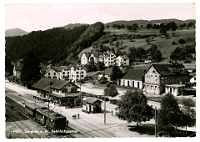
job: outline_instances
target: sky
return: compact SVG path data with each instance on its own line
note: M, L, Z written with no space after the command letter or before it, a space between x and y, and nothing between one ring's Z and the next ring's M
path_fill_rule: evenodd
M195 8L195 4L191 2L185 3L117 3L113 4L109 3L81 3L83 4L77 3L65 3L59 4L51 3L47 3L39 4L41 3L11 4L9 3L5 4L5 29L18 28L22 29L28 32L40 30L44 30L49 29L55 27L61 27L66 25L70 23L83 23L90 24L94 23L98 21L105 23L114 21L119 20L137 20L141 19L148 20L159 19L176 18L181 20L192 19L196 19Z

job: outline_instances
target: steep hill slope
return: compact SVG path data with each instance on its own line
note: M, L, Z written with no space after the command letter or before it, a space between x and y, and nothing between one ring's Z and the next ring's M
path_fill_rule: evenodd
M15 29L9 29L5 31L5 35L6 37L11 36L9 37L14 36L20 36L28 34L29 33L23 30L18 28L13 28Z

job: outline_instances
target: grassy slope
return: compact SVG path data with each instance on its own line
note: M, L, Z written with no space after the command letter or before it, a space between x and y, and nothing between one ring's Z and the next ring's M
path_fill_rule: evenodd
M195 30L193 29L189 29L191 30L179 30L175 31L175 35L177 36L172 36L172 31L168 31L170 39L169 37L169 39L158 37L153 39L155 40L150 43L155 44L156 44L161 52L162 52L164 58L169 59L172 51L174 51L176 47L181 47L187 45L195 44ZM129 32L125 29L118 30L110 28L109 28L104 31L108 32L108 31L112 34L127 34L144 35L148 35L159 34L159 30L149 29L151 30L140 30L136 32ZM147 44L146 40L144 39L135 39L135 42L130 42L130 40L126 39L127 40L122 40L123 42L123 46L125 46L125 48L120 50L128 52L129 47L133 47L134 46L135 48L142 47L145 49L147 49L151 47L151 45ZM182 45L178 43L179 39L180 39L183 38L186 42L186 43ZM86 48L88 49L84 49L79 55L84 51L87 52L91 50L90 48ZM110 46L108 43L104 45L116 48L113 44L113 46ZM176 45L172 45L172 43L174 40L177 44ZM115 45L115 42L114 43Z

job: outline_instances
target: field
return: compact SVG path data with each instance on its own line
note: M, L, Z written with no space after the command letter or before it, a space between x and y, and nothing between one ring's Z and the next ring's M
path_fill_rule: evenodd
M135 32L129 32L129 31L125 29L119 30L111 28L109 28L103 31L108 32L110 32L111 36L113 34L121 35L119 34L130 34L143 36L146 35L157 35L159 36L155 37L152 36L152 39L149 44L146 42L146 38L137 38L132 40L126 39L122 40L123 42L122 47L119 47L120 50L128 53L128 49L131 47L135 47L136 48L141 47L145 49L149 49L151 46L151 44L153 44L157 45L159 49L162 53L164 58L167 60L169 60L170 56L172 51L174 51L176 47L182 47L188 45L195 45L195 29L192 29L178 30L174 32L174 35L172 35L172 31L168 31L169 37L167 38L163 37L165 36L160 36L159 30L151 29L149 30L145 29L139 30ZM113 45L108 44L110 43L103 44L105 45L116 50L117 47L115 47L116 40L115 42L114 40ZM79 54L79 58L81 54L83 52L90 52L91 50L91 48L86 48ZM185 44L179 44L179 39L183 38L186 42ZM172 45L172 43L174 40L176 44L174 45Z

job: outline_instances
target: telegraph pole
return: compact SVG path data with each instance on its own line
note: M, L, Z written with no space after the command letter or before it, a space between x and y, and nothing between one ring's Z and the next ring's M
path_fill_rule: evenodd
M80 93L81 91L81 67L79 68L80 72L79 70L80 74L79 78L80 80Z
M49 100L50 96L49 97L50 94L48 92L48 101L47 99L48 105L48 122L47 120L48 124L47 122L47 129L49 133L49 104L50 98ZM49 134L50 136L50 133Z
M104 124L106 124L106 99L104 94Z
M155 107L155 137L157 137L157 107Z

